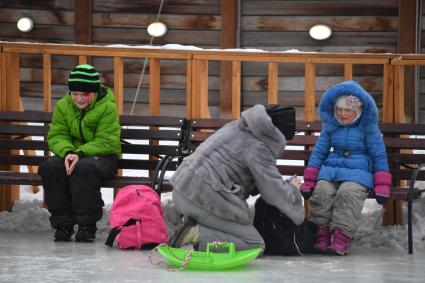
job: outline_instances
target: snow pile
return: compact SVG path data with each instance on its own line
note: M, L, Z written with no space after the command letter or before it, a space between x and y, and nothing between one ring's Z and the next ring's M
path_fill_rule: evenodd
M395 249L403 251L407 251L407 225L393 226L382 226L383 208L372 199L368 199L365 204L362 214L361 225L355 236L354 245L369 248L374 248ZM46 209L42 207L42 191L34 195L29 188L21 189L21 200L16 202L11 212L4 211L0 213L0 232L33 232L50 231L52 230L49 223L49 213ZM423 198L414 202L413 209L413 233L414 249L417 251L425 251L425 199ZM166 219L167 225L170 231L174 230L176 222L178 224L178 216L172 206L170 194L165 194L161 197L164 208L164 215ZM109 197L105 201L104 214L103 218L97 224L99 235L106 236L109 232L109 213L112 201ZM404 206L403 211L404 223L407 223L407 210Z

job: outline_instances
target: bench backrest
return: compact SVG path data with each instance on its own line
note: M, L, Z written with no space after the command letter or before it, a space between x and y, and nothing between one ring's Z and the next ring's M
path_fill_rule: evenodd
M154 171L158 163L157 157L165 155L183 155L192 153L199 144L232 119L194 119L189 122L183 118L159 116L137 116L121 115L120 120L122 127L122 156L119 160L118 165L120 169L141 170L140 175L146 175L146 171ZM50 154L45 137L48 131L52 114L44 112L16 112L0 111L0 170L4 170L5 166L14 165L40 165ZM425 124L389 124L380 124L387 150L394 184L404 180L410 180L414 167L425 162ZM310 155L321 129L321 121L311 122L297 121L296 129L297 133L292 140L288 141L286 150L276 163L282 175L289 177L295 174L301 176L308 162ZM169 170L177 169L178 161L173 161L168 165ZM23 154L20 150L31 151L37 150L37 154ZM425 180L425 172L421 171L418 176L418 180ZM137 172L130 175L138 175L138 170Z
M390 168L393 178L394 184L404 180L410 180L414 168L425 162L425 124L389 124L380 124L380 128L384 136L384 140L388 154ZM308 163L309 158L320 132L322 126L320 121L309 122L303 121L297 121L296 126L296 134L293 139L287 142L286 148L282 156L278 159L277 164L278 168L282 175L288 177L294 175L302 176L304 170ZM188 145L189 153L194 151L197 146L221 127L232 120L228 119L197 119L191 121L191 127ZM425 180L425 171L421 171L418 176L418 180Z
M118 168L123 169L146 170L155 170L158 156L180 154L184 150L187 136L182 130L187 123L184 118L159 116L158 117L148 116L140 116L120 115L120 121L122 128L121 134L122 146L122 156L118 161ZM0 111L0 166L11 165L38 165L45 161L51 153L50 152L45 138L48 132L51 119L51 113L32 111L18 112ZM36 154L28 154L24 155L20 150L29 150L36 151ZM177 162L175 161L168 165L172 169L177 167Z

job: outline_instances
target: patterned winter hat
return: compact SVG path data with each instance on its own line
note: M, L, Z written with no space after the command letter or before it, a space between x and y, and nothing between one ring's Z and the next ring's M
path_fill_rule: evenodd
M337 107L338 108L343 108L352 110L356 112L356 116L354 120L354 121L358 119L361 116L362 112L362 104L358 97L351 95L343 95L339 97L338 97L335 103L334 110L335 112Z
M87 64L83 64L75 67L71 72L68 81L69 89L70 91L93 92L98 92L100 87L100 81L98 73L93 66Z

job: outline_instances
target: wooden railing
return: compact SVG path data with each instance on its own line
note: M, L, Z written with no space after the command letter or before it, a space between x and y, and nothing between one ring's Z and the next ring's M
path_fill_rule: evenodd
M278 71L278 64L297 63L304 64L305 69L304 78L304 120L313 121L316 117L316 66L320 64L343 64L344 70L340 80L348 80L353 78L353 66L357 64L382 66L382 122L404 122L404 66L419 65L425 65L425 55L375 54L359 54L301 53L261 52L190 50L175 50L156 48L111 47L79 45L23 43L0 42L0 110L24 110L20 97L20 55L25 54L40 54L43 59L43 89L44 111L50 112L52 108L52 55L68 55L77 57L79 63L87 63L91 57L108 57L113 60L114 68L113 85L119 112L123 115L124 93L124 60L128 58L147 58L149 62L149 115L160 115L160 98L161 60L182 60L186 62L186 118L209 118L208 91L208 64L212 61L226 61L231 62L232 70L231 83L232 87L231 100L233 118L239 118L241 110L241 63L246 62L266 63L268 67L267 103L278 103L278 84L280 77ZM0 197L15 199L19 198L19 193L7 187L0 186Z
M341 76L341 80L352 79L353 75L353 65L357 64L368 65L381 65L383 69L382 90L382 114L381 121L386 122L399 122L403 120L403 88L399 86L403 84L403 68L405 64L410 64L417 61L406 55L358 53L354 54L342 53L311 53L297 52L293 53L273 52L218 51L198 50L173 50L157 48L110 47L81 45L51 44L23 43L0 42L1 52L1 75L0 110L21 110L22 106L19 98L20 74L19 58L21 54L41 54L43 59L44 111L51 111L51 84L52 72L51 55L69 55L78 57L78 63L86 63L90 57L109 57L113 59L114 65L114 91L120 112L123 113L124 65L124 58L149 58L149 115L160 115L160 81L161 75L160 68L161 60L186 60L186 117L191 118L204 118L209 116L208 99L208 64L212 61L230 61L232 66L232 74L231 78L232 88L232 118L238 118L241 111L241 62L255 62L268 64L268 103L278 103L278 64L293 63L303 63L305 67L304 82L304 120L315 120L316 98L315 84L316 80L316 65L321 64L339 64L344 66L344 72Z

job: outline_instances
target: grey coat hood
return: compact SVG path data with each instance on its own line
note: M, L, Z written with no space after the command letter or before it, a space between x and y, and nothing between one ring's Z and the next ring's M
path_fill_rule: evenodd
M239 126L242 130L251 132L257 139L263 141L269 148L272 151L276 158L280 157L286 145L286 141L284 136L273 124L271 119L267 113L263 105L258 104L247 110L241 113L240 123Z

